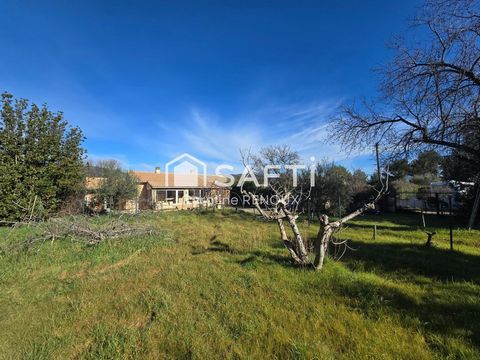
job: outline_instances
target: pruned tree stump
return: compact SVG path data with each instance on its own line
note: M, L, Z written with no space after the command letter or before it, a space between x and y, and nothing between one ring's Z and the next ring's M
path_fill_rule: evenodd
M427 240L425 244L426 247L432 247L433 245L432 239L435 234L436 236L436 232L429 232L425 231L425 232L427 235Z

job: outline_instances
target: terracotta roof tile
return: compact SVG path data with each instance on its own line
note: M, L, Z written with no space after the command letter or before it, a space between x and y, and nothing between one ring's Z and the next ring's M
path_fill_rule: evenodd
M86 189L90 190L94 190L100 188L103 178L101 177L86 177L85 180L85 185Z
M221 176L211 175L207 175L206 180L206 184L204 184L205 179L203 175L176 174L170 173L157 173L151 172L131 171L131 173L137 177L139 182L144 183L149 183L154 188L192 188L215 187L214 180L218 180L221 182L225 181L225 178ZM168 176L168 182L166 181Z

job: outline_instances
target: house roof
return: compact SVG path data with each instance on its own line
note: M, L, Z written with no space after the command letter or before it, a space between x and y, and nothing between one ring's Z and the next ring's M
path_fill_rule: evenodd
M104 178L100 177L96 177L88 176L85 179L85 188L88 190L95 190L101 187L101 183Z
M221 176L211 175L206 175L206 184L204 184L204 175L198 175L180 174L166 173L145 172L137 171L131 171L131 174L135 175L140 183L148 183L153 188L209 188L216 187L215 183L216 179L220 182L225 182L225 177ZM196 183L196 186L192 185Z

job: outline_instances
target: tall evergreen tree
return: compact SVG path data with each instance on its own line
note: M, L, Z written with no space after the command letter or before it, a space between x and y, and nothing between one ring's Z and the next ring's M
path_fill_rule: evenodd
M61 112L54 113L49 110L46 105L39 107L23 99L14 100L12 94L3 93L1 99L0 134L0 219L12 221L16 221L27 215L32 215L36 217L45 217L58 211L63 202L82 188L84 176L83 157L85 152L82 147L83 135L80 129L76 127L70 127Z

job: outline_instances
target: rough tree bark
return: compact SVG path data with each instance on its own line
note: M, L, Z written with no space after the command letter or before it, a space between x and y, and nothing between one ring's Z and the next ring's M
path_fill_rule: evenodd
M258 196L251 192L243 189L243 183L241 186L241 194L251 199L252 204L264 219L277 222L282 242L289 252L291 257L296 264L303 266L312 266L318 270L322 269L326 254L333 235L337 231L348 221L360 215L366 211L375 208L375 205L386 192L388 188L388 171L386 171L386 182L383 181L382 175L379 170L379 181L381 189L373 189L377 194L372 200L355 211L345 216L334 222L330 222L327 215L320 215L320 228L314 246L315 258L313 264L309 256L309 250L297 224L297 219L298 201L296 206L292 205L291 197L292 193L300 194L301 199L303 195L303 191L281 183L277 186L269 184L270 189L278 199L274 204L270 204L262 199L261 204ZM270 148L262 154L266 157L266 162L258 161L257 169L266 165L279 163L288 165L290 159L296 160L296 153L291 153L288 148L280 147L282 148ZM242 153L242 159L246 169L252 169L248 165L248 156ZM334 242L335 245L344 245L346 250L348 247L345 240L340 242ZM289 238L286 227L287 222L293 236ZM311 187L310 190L304 200L308 200L310 195ZM379 162L378 149L376 145L377 157L377 162ZM279 178L281 174L277 173L275 179ZM292 179L287 178L282 180L288 181Z
M309 263L308 256L308 252L304 241L296 222L297 216L293 215L290 211L287 210L283 204L281 206L282 211L284 212L292 231L294 235L294 244L296 248L294 252L298 255L301 264L305 265Z
M282 241L289 252L294 262L303 266L311 264L307 248L296 223L297 217L293 215L285 208L283 204L279 206L278 210L270 214L266 213L259 203L258 199L253 193L244 191L244 193L252 199L252 203L263 217L269 220L276 220L278 225ZM333 235L338 230L347 222L369 210L374 209L377 202L386 191L386 186L382 186L377 195L372 201L364 205L360 208L336 221L330 223L328 215L321 215L319 218L320 222L320 226L314 246L315 257L313 263L313 267L317 270L322 270L327 251ZM294 235L293 240L288 237L285 227L284 219L286 219Z
M343 224L352 219L362 214L366 211L370 209L374 209L376 203L380 198L383 191L372 201L366 204L360 208L346 216L334 222L329 222L329 217L326 215L321 215L319 219L320 221L320 226L315 245L315 257L313 265L316 270L322 270L326 254L333 234L340 229Z
M283 198L277 202L277 206L272 210L270 214L265 211L261 206L256 195L250 192L243 190L242 193L252 199L252 203L263 217L268 220L275 220L278 225L282 241L290 254L295 263L303 266L309 264L308 253L296 221L297 217L290 212L285 206L285 202ZM286 232L284 219L287 221L294 235L293 239L288 238L287 231Z

